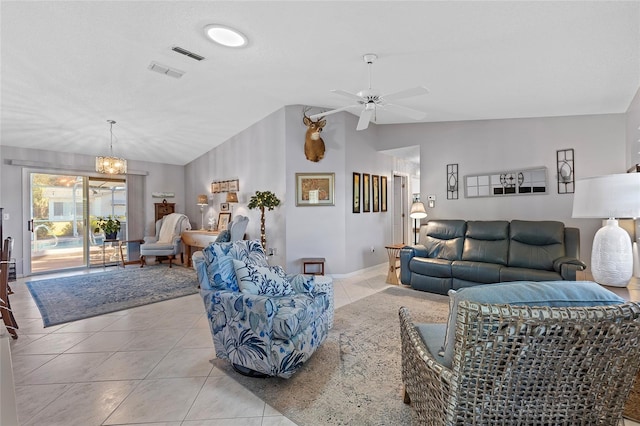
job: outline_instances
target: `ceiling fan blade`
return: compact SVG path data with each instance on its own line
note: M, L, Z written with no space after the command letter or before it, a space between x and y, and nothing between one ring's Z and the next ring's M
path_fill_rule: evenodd
M406 116L415 120L420 120L425 119L427 115L425 112L406 107L394 104L384 104L383 107L387 111L401 115Z
M335 89L331 90L332 93L346 97L359 102L365 102L366 100L362 97L356 94L339 89Z
M385 101L394 101L400 99L422 95L427 94L429 91L425 87L419 86L414 88L406 89L401 91L386 95L380 97Z
M361 112L359 120L357 125L356 130L363 130L367 128L369 124L371 118L375 110L375 109L371 108L373 109L365 109Z
M351 105L320 113L309 116L310 119L315 121L316 120L322 117L340 112L354 107L361 108L361 105L357 104L352 104L354 105Z

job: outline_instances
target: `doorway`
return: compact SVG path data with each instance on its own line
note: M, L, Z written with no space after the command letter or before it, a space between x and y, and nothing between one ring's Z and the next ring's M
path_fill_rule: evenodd
M393 236L394 244L412 244L408 237L409 235L409 227L408 204L409 199L408 176L398 174L394 174L393 179L393 196L394 200L393 219Z
M118 217L122 224L119 235L126 235L126 181L122 179L96 178L78 175L39 173L30 173L30 213L29 228L31 238L30 251L30 270L32 274L46 273L68 269L106 265L105 259L111 260L111 251L116 252L115 248L107 246L96 230L95 221L97 217L111 215Z

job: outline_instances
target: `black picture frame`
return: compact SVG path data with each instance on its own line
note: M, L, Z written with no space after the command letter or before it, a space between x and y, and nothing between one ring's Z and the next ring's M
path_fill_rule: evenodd
M370 174L363 173L362 176L362 212L370 212Z
M361 200L360 181L360 177L361 177L360 173L354 172L353 174L352 193L353 191L352 202L352 213L361 213Z

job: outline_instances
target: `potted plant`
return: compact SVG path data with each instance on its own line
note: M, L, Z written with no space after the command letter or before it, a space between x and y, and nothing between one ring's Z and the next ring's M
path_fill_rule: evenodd
M276 207L280 205L280 200L270 191L256 191L255 195L252 196L248 204L248 209L256 209L256 208L261 210L261 244L266 251L265 217L265 209L272 210Z
M116 239L117 233L121 228L121 224L118 218L114 216L110 215L105 217L97 217L96 222L97 227L102 230L105 234L105 239Z

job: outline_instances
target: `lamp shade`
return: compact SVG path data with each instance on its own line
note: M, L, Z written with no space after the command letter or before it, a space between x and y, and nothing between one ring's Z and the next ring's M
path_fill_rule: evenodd
M198 198L197 205L203 206L208 204L208 196L205 194L200 194L202 195L198 195Z
M421 202L414 202L411 207L410 214L410 218L415 219L422 219L428 216L427 215L426 209L423 203Z
M228 192L226 198L226 202L231 203L238 203L238 199L237 194L236 192Z
M640 173L625 173L577 179L575 183L572 218L633 218L640 217Z

